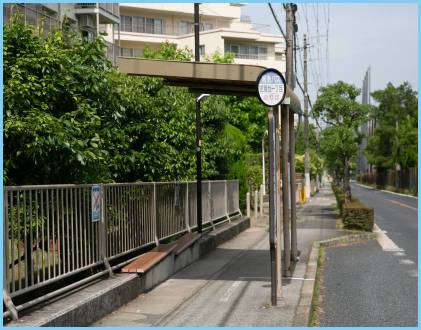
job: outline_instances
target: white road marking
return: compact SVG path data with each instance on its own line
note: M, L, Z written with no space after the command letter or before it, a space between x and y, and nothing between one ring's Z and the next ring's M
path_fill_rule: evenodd
M409 270L409 275L412 277L418 277L418 271L416 270L411 270L410 272Z
M381 191L383 192L392 194L401 196L408 197L416 199L418 199L418 197L406 194L403 194L389 191L380 189L373 188L373 187L358 183L354 183L357 185L368 189Z
M314 281L315 279L304 278L294 277L282 277L282 279L298 280L307 281Z
M386 199L390 202L400 206L408 208L417 212L418 212L418 209L403 203L398 202L393 200L388 199Z
M394 256L403 257L407 255L403 252L396 252L392 254L396 255Z
M408 259L400 259L399 262L401 264L410 265L415 264L414 262Z
M380 228L377 224L374 224L373 231L376 234L378 242L384 251L400 252L404 252L404 249L398 247Z
M222 302L227 302L230 298L234 292L237 287L241 284L241 281L235 281L228 289L224 294L219 301Z

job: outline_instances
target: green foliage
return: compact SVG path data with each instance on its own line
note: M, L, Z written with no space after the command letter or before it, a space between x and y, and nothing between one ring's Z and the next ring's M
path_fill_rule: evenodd
M183 49L178 49L176 44L166 41L161 43L159 49L154 49L148 46L145 47L144 52L144 58L157 59L169 60L186 61L191 61L193 57L193 52L186 47Z
M368 207L357 199L354 199L352 202L344 204L342 208L342 213L344 228L349 229L367 231L372 231L374 223L374 210Z
M376 91L372 93L373 98L379 103L377 107L372 107L370 116L376 120L376 129L373 136L369 137L367 146L365 153L370 164L375 165L378 171L383 172L388 169L394 168L395 164L400 164L403 169L413 167L417 167L418 157L417 143L418 129L418 105L417 91L413 91L409 83L406 82L395 88L390 82L385 89Z
M234 62L234 54L232 53L225 53L223 56L217 49L214 53L209 56L206 56L205 61L215 63L225 64L229 64Z
M314 118L323 120L328 126L322 133L320 145L320 150L322 154L327 168L337 182L341 181L348 200L351 198L350 183L350 171L352 167L352 159L356 157L360 137L357 131L358 126L367 120L368 107L357 102L356 99L360 92L355 86L339 81L337 83L329 85L320 89L320 94L313 108L313 114Z
M194 97L187 88L164 86L162 79L156 78L126 76L117 71L105 56L105 43L101 36L91 41L83 40L81 36L67 28L58 29L44 38L16 17L12 18L11 24L4 29L4 181L6 185L29 184L115 182L195 180L195 108ZM246 191L257 189L261 183L260 147L266 126L267 109L255 98L212 96L202 102L203 146L203 177L209 179L239 179L241 183L241 199L244 206ZM179 49L173 44L167 42L162 44L158 50L145 49L145 58L190 61L193 53L187 49ZM232 63L232 54L222 56L216 52L209 60L221 63Z

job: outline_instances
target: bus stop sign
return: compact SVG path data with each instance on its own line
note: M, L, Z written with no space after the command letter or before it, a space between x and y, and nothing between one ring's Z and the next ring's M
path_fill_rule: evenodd
M256 80L257 92L259 98L262 103L270 107L273 107L281 104L285 97L286 93L286 83L285 79L281 73L277 70L273 68L268 68L261 72Z

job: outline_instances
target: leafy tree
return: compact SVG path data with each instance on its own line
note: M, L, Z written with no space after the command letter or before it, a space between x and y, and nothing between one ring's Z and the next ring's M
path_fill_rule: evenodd
M378 172L384 172L388 169L394 168L396 164L400 164L401 168L405 169L417 166L418 154L417 145L418 127L418 111L417 102L418 104L417 92L413 91L409 83L406 82L396 87L389 83L385 89L376 91L372 93L373 98L379 103L378 106L372 108L370 115L372 119L376 121L376 128L373 136L369 137L367 147L365 151L369 163L375 165Z
M338 81L337 83L325 86L319 90L320 94L313 108L313 115L316 119L320 119L330 126L323 131L321 141L321 150L325 158L327 166L334 175L336 180L341 182L348 201L351 199L350 178L350 173L352 157L357 153L360 137L357 133L357 129L360 124L366 121L368 110L366 106L358 103L356 99L360 93L359 89L342 81Z

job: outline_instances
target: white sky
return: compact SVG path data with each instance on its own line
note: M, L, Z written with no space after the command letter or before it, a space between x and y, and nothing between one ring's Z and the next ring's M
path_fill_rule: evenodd
M389 81L396 85L408 80L414 89L418 91L418 5L401 3L393 4L375 4L353 3L346 4L308 3L298 3L298 13L297 17L299 45L303 46L303 33L310 35L310 42L311 46L308 78L309 82L309 93L313 104L316 98L317 85L323 85L341 80L361 88L365 72L371 65L371 90L383 89ZM250 16L253 22L260 24L254 27L263 32L280 33L272 16L267 4L263 3L246 5L242 10L242 14ZM285 12L281 4L277 3L272 5L285 32ZM297 57L298 78L302 84L302 76L301 63L298 56L302 56L302 52L298 52ZM328 32L329 56L326 56L327 26L329 26ZM302 97L298 85L295 90L296 94Z

